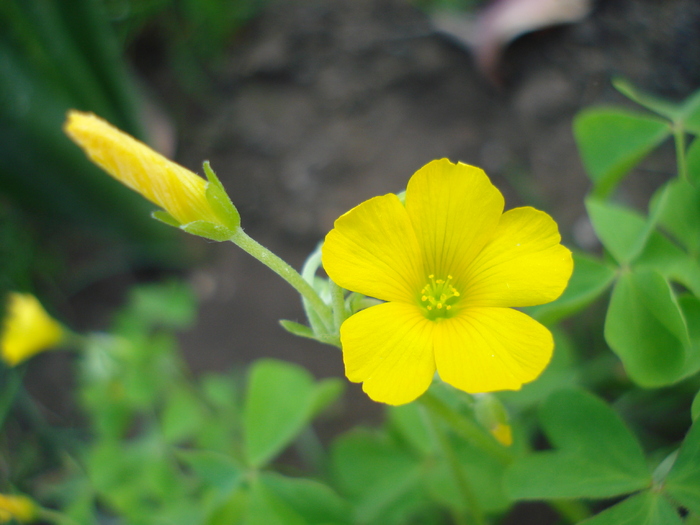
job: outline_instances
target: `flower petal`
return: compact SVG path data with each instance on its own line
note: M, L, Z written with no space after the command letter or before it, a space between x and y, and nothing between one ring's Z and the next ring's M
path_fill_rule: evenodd
M0 332L0 357L10 366L15 366L40 352L58 345L66 335L62 325L50 317L37 298L30 294L11 292L8 296L5 315Z
M370 199L354 208L336 220L333 230L327 235L322 251L323 267L334 282L346 289L388 301L414 302L424 280L420 249L405 209L396 195L390 194Z
M363 389L371 399L393 405L405 404L414 400L427 390L434 376L435 368L432 337L435 324L425 318L417 307L401 303L384 303L361 311L347 319L341 327L341 338L346 375L351 382L363 382Z
M196 174L162 156L144 144L130 136L93 114L70 110L63 130L76 144L82 148L90 159L113 177L165 210L181 224L186 224L200 220L220 224L220 220L207 200L205 194L207 182Z
M519 390L522 385L538 377L550 360L554 345L552 335L544 326L521 312L507 308L482 308L476 307L463 310L456 316L437 324L434 334L436 363L440 378L453 386L470 393L479 393L503 390Z
M485 244L490 240L496 228L504 206L504 198L481 169L461 163L454 164L445 158L431 162L416 172L408 183L406 194L406 207L424 255L426 270L443 279L449 274L455 275L455 283L461 283L460 276Z
M463 299L468 305L477 306L517 307L544 304L558 298L566 287L573 270L573 263L571 251L559 244L561 239L556 223L548 214L530 207L511 209L502 215L492 241L485 246L467 270Z

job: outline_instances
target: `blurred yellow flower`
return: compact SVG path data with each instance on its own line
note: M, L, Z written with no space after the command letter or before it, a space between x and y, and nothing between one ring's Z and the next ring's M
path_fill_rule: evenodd
M36 506L32 500L25 496L17 495L8 495L0 494L0 523L7 523L13 520L23 523L28 523L32 521L36 518L37 510Z
M0 354L3 360L10 366L14 366L42 351L55 346L63 339L64 331L61 325L47 314L38 300L32 294L22 294L13 292L8 295L5 317L0 335Z
M491 434L504 446L511 446L513 442L511 426L507 424L499 423L490 430Z
M436 370L446 383L470 393L517 389L538 377L550 360L553 348L553 337L546 328L514 307L542 304L556 299L564 290L574 268L570 251L561 245L557 225L548 214L529 207L516 208L503 213L504 199L481 169L443 159L429 163L413 175L406 189L405 206L394 193L372 198L338 218L323 247L323 265L331 279L345 288L386 302L355 313L343 323L340 331L346 374L350 381L363 383L363 389L373 400L395 405L409 403L428 389Z
M216 210L207 194L208 181L164 157L94 114L70 110L63 130L74 142L82 148L90 159L113 177L165 210L179 226L201 221L228 228L232 227L231 223Z

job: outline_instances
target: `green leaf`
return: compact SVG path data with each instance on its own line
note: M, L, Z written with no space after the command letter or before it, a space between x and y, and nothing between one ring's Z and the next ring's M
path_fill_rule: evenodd
M667 279L681 284L691 290L695 295L700 296L700 266L697 260L690 256L667 238L659 232L652 232L644 249L633 265L636 270L654 270L659 272Z
M589 519L582 521L578 525L682 525L682 521L676 511L662 495L651 491L645 491L632 496Z
M700 370L700 298L694 296L690 294L683 294L677 299L687 323L690 342L689 346L686 350L686 362L684 366L684 371L686 377Z
M326 485L310 479L286 477L276 473L266 472L261 475L260 480L268 490L302 517L311 525L350 524L350 505Z
M505 469L503 463L466 442L461 440L453 444L455 455L459 462L462 473L484 512L503 512L509 507L510 501L504 491L503 481ZM464 501L464 495L457 484L452 469L447 460L442 459L435 462L431 462L424 477L424 483L433 498L444 506L464 512L468 511L468 502Z
M233 458L227 455L212 451L202 450L177 450L175 453L178 459L187 466L206 484L217 489L222 494L229 494L240 484L243 479L243 472L241 468Z
M205 193L207 200L217 216L228 229L235 230L240 226L241 219L238 211L231 201L223 186L211 167L209 161L203 162L203 169L208 180Z
M614 87L621 93L640 105L669 119L669 120L676 121L680 119L683 113L683 109L682 105L663 99L647 93L637 88L626 79L619 77L612 80Z
M133 289L129 295L129 308L122 314L122 318L127 316L133 318L142 326L147 323L154 325L162 325L173 328L187 328L193 323L196 316L196 301L192 289L183 282L173 280L157 284L141 285Z
M398 436L407 443L417 452L422 456L427 456L434 452L433 441L426 423L424 415L424 409L417 403L410 403L405 405L388 407L387 417L391 429L397 432Z
M328 378L318 382L315 386L312 398L309 417L312 418L319 414L338 400L345 390L346 383L339 378Z
M223 501L217 501L205 502L208 508L206 510L206 519L202 521L203 525L223 525L242 524L248 512L248 503L250 499L250 492L247 487L241 486L231 494Z
M588 197L585 202L588 213L595 231L604 246L620 265L630 264L643 249L650 233L650 229L647 221L642 215L635 211L625 207L609 203L593 197Z
M291 442L310 420L316 401L316 387L312 376L302 367L276 360L264 359L256 362L251 368L243 414L244 426L244 436L247 457L250 464L255 467L262 467Z
M681 119L685 129L697 135L700 134L700 90L698 90L684 101L682 105L682 115Z
M692 512L700 514L700 423L695 422L683 441L674 465L666 478L664 486L668 494Z
M218 242L230 240L233 235L234 231L219 224L212 223L207 221L200 220L179 226L181 227L179 228L188 233L209 239Z
M267 487L261 479L255 479L252 484L248 504L247 515L244 521L244 525L310 525L307 521L293 509L273 493Z
M622 361L631 379L638 384L645 387L657 387L673 383L683 377L688 335L685 319L671 288L666 280L657 272L640 272L622 274L615 286L606 318L604 333L606 341Z
M700 186L700 137L697 137L690 145L686 153L686 159L689 181L696 187Z
M357 429L338 439L334 444L331 453L333 475L339 488L355 504L354 523L405 523L414 510L424 505L426 500L421 484L423 473L420 463L412 454L396 445L385 436Z
M659 223L692 254L700 256L700 187L696 187L685 181L676 179L670 182L656 193L651 203L651 208L659 214ZM665 199L659 198L665 193Z
M550 395L541 408L540 417L544 430L555 450L532 454L516 460L506 473L506 489L512 498L519 499L587 498L604 498L618 496L651 486L651 478L642 449L637 441L618 416L606 403L591 394L577 390L561 390Z
M588 255L576 251L573 255L574 261L574 270L570 282L562 295L556 300L550 303L533 307L527 308L527 313L542 323L548 325L553 324L564 318L568 317L589 305L604 293L612 283L616 275L616 268Z
M574 118L574 134L586 169L595 186L594 194L600 197L607 196L633 167L653 149L670 136L671 131L669 123L659 118L619 109L597 109L585 109Z
M693 421L696 421L700 415L700 391L697 392L695 396L692 403L691 410L691 416Z
M192 393L188 388L183 387L173 389L167 398L165 409L162 415L162 431L166 442L172 444L189 439L195 436L199 428L206 424L206 413L202 404Z

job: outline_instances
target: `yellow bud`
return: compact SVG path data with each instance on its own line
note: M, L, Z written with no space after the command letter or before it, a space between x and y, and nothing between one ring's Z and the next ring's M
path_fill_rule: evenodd
M511 446L513 441L512 434L512 430L510 425L501 423L498 423L495 427L491 429L491 433L502 445L507 446Z
M64 331L61 325L47 314L38 300L32 294L9 293L5 319L0 336L0 354L3 360L10 366L14 366L42 351L57 345L63 339Z
M79 146L83 149L89 158L113 177L163 209L182 225L200 221L221 225L222 221L217 215L206 196L207 181L194 173L162 156L141 142L126 134L94 114L69 110L64 128L65 133Z
M10 522L13 519L22 523L28 523L34 520L37 514L37 506L32 500L25 496L19 495L8 495L0 494L0 523Z

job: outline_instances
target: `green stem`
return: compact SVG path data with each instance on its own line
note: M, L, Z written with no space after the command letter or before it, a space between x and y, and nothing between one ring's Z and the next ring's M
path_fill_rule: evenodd
M300 293L318 315L328 333L333 328L333 319L331 309L324 303L316 292L308 282L296 271L288 264L271 251L261 245L256 241L246 234L239 227L233 235L230 240L238 246L275 272Z
M496 459L504 464L509 464L513 459L512 453L478 425L475 421L455 411L432 393L428 391L417 400L432 413L443 419L455 432L475 446L490 454Z
M20 370L14 368L7 371L8 378L3 390L4 390L0 395L0 428L1 430L7 416L14 404L15 399L21 387L24 368Z
M459 461L447 436L441 427L436 414L424 405L423 407L427 413L431 429L441 450L443 455L449 466L456 484L474 519L475 525L488 525L480 504L473 490L469 481L465 476Z
M674 140L675 144L677 161L678 173L680 179L684 181L688 182L687 166L685 142L685 130L682 124L675 124L673 127Z
M321 264L321 251L319 245L306 260L302 268L301 276L309 285L313 287L317 270ZM307 300L302 300L303 305L307 319L313 332L315 338L320 341L323 339L319 336L327 331L316 312Z
M340 327L346 318L345 299L344 291L340 286L330 279L329 282L333 311L334 325L334 332L339 332Z

